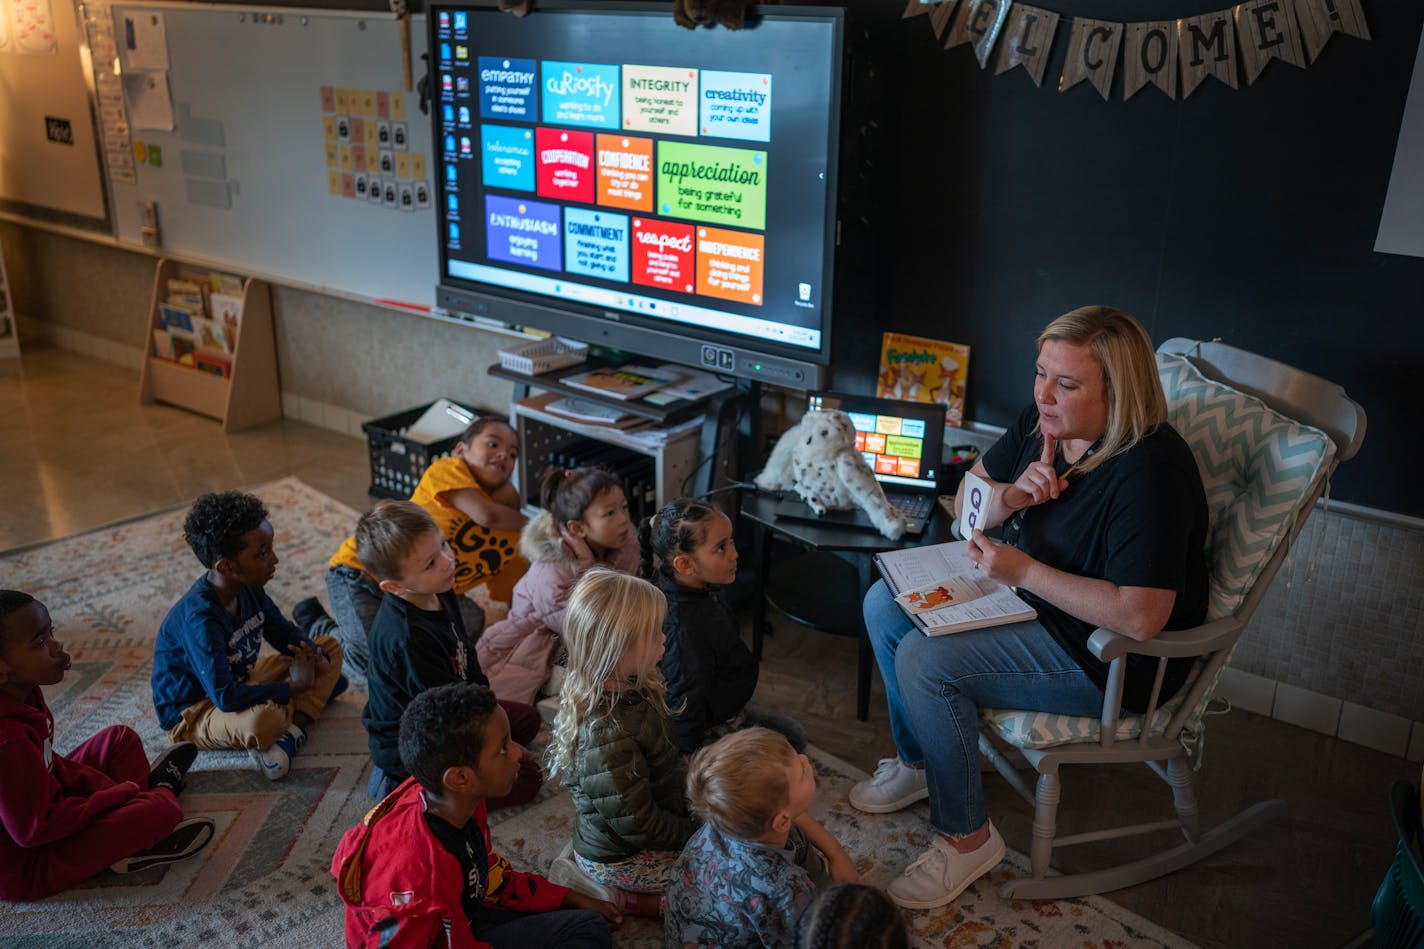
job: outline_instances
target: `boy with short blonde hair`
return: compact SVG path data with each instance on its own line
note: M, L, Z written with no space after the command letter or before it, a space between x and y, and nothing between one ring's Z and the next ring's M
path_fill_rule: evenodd
M784 736L765 728L756 727L734 732L699 750L690 761L687 782L689 809L706 822L689 841L672 871L666 898L666 945L715 945L721 947L781 946L794 944L801 916L810 905L817 887L830 881L855 882L859 877L846 851L807 811L815 792L815 772L805 754L797 754Z
M408 501L380 501L358 521L354 538L362 562L377 580L384 597L369 632L368 701L362 715L374 766L367 790L373 798L383 798L409 775L399 756L398 739L402 712L415 697L433 687L459 682L488 685L468 635L458 596L453 591L456 564L447 540L431 515L416 503ZM512 793L489 801L491 808L529 801L542 785L542 775L532 755L524 757ZM515 741L525 745L537 735L541 722L538 712L530 705L502 701Z

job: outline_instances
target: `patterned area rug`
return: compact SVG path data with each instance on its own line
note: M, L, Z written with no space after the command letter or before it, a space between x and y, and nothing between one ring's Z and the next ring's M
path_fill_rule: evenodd
M215 842L194 859L124 878L106 872L70 892L31 904L0 904L0 944L19 947L170 946L340 946L343 914L327 867L336 841L371 805L363 793L369 761L359 715L365 695L355 687L328 710L284 781L267 782L241 753L203 753L199 758L182 801L188 813L209 816L219 825ZM152 757L166 744L152 712L149 684L152 644L159 621L201 570L180 537L185 509L175 509L0 556L0 585L26 590L46 604L75 663L63 683L45 693L56 718L58 748L65 751L107 724L126 723L141 734ZM1027 861L1013 852L995 872L942 911L909 914L915 945L950 947L1191 947L1188 943L1101 898L1044 902L1005 901L995 885L1024 870ZM322 589L326 560L353 526L358 513L292 478L254 489L269 508L281 564L268 592L283 609ZM849 849L867 882L883 886L926 845L927 806L877 818L856 813L847 802L848 789L865 775L835 757L812 751L821 784L814 811ZM534 803L490 817L497 844L518 867L545 870L572 831L572 809L567 793L547 786ZM619 946L662 946L660 926L640 920L626 924L615 938Z

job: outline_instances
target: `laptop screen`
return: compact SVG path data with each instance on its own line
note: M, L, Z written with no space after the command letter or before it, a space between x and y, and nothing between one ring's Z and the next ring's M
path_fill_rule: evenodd
M849 416L856 430L856 444L881 485L932 490L936 487L937 469L941 463L945 409L942 405L891 400L832 392L812 392L809 397L808 410L838 409Z

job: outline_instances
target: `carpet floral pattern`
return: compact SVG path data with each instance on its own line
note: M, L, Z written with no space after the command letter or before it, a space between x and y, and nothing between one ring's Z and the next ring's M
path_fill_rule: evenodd
M188 861L125 877L105 873L60 896L28 904L0 904L0 945L52 949L105 946L340 946L344 914L327 867L338 838L371 806L363 791L370 763L359 715L365 697L358 685L337 701L314 729L286 779L268 783L241 753L203 753L199 758L182 801L188 813L214 819L218 836L202 854ZM106 724L126 723L139 733L152 757L166 744L152 711L149 681L153 640L161 618L202 570L181 538L182 508L0 555L0 585L29 591L47 605L75 664L63 683L45 692L56 719L57 747L64 752ZM1027 867L1023 858L1011 852L1008 860L948 908L908 916L916 945L943 947L1189 947L1188 943L1103 899L1009 902L998 895L997 884ZM280 566L267 591L284 610L322 589L327 559L354 525L358 513L291 478L254 489L269 509ZM866 881L883 886L926 845L928 822L924 804L892 816L859 815L847 803L848 788L865 775L837 758L814 752L820 787L814 811L849 849ZM547 786L533 804L490 815L497 846L520 867L545 870L572 832L572 806L561 788ZM621 946L662 946L660 927L643 921L627 923L614 940Z

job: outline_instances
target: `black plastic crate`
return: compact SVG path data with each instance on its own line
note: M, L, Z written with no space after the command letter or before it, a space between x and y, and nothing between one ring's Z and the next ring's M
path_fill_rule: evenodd
M406 438L404 434L434 402L362 424L368 440L371 472L371 483L367 493L377 498L406 499L411 496L424 472L433 461L451 455L458 441L457 435L426 444ZM470 410L477 416L485 414L479 410Z

